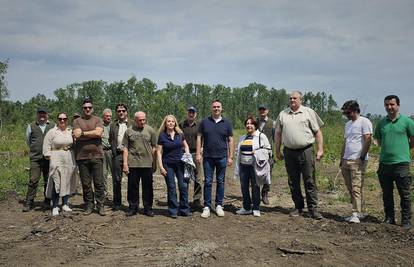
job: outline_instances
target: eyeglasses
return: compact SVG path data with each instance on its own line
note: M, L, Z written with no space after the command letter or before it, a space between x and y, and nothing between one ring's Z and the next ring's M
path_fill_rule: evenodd
M67 121L67 118L58 118L59 121Z
M94 108L91 106L86 106L82 108L85 110Z
M127 111L125 110L117 110L118 113L125 113Z

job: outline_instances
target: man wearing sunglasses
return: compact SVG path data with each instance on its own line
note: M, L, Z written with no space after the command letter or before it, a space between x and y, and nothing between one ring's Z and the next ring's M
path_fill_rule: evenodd
M101 118L93 115L93 104L91 99L85 99L82 104L83 116L77 119L73 123L73 135L77 142L76 151L76 159L79 169L85 204L85 215L89 215L93 212L95 205L95 199L97 204L97 211L101 216L105 216L104 203L103 167L103 160L104 154L102 146L103 122ZM93 192L92 185L92 181L95 189L95 193Z
M109 136L109 140L113 157L112 168L113 197L113 205L112 210L116 211L120 210L122 203L122 197L121 190L122 178L123 174L122 167L123 147L122 142L125 132L129 126L128 115L128 110L126 105L122 103L118 103L115 108L117 115L117 120L111 123L110 127Z
M345 221L352 223L359 223L362 218L364 217L362 213L363 203L363 186L368 157L368 153L370 146L373 132L371 122L366 118L360 115L360 110L359 105L354 99L349 101L345 102L342 108L343 114L349 121L345 124L344 139L341 155L341 161L340 165L342 174L346 185L351 197L353 209L353 213L350 217L346 217Z
M23 208L23 212L27 212L34 207L34 199L36 195L37 187L41 176L43 173L44 185L44 193L46 192L46 188L48 179L49 169L49 160L43 157L43 141L46 134L49 130L55 127L55 123L48 121L48 111L42 107L37 108L37 118L36 122L28 125L26 132L26 141L28 145L30 150L29 154L30 162L30 175L25 203ZM49 206L51 200L45 197L44 202L45 206Z

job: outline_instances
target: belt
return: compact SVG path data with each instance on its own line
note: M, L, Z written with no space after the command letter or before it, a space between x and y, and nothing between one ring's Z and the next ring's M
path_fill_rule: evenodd
M62 150L66 151L71 150L71 147L69 146L63 146L65 147L53 148L52 147L52 151L57 151Z
M314 144L310 144L302 148L292 149L285 146L284 148L292 151L302 151L312 147L313 145Z

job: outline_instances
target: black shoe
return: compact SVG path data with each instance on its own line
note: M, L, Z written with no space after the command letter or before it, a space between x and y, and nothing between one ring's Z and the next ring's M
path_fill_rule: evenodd
M188 217L192 216L192 213L190 212L179 212L178 216L179 214L179 216Z
M386 217L383 222L384 223L394 225L396 224L395 219L391 217Z
M51 199L47 198L45 198L43 202L43 205L45 209L49 209L50 207L50 205Z
M144 215L148 216L149 217L154 217L154 212L151 210L144 210Z
M22 209L22 212L29 212L32 208L33 210L33 205L31 204L25 204Z
M87 206L87 207L84 212L83 214L85 215L89 215L92 214L93 210L93 207L91 206Z
M198 200L194 200L191 206L191 207L193 211L201 211L203 208L203 206L202 206L200 201Z
M170 214L170 217L174 219L177 219L178 218L177 214Z
M302 215L303 214L303 210L301 209L295 209L289 213L289 216L292 217L297 217Z
M324 217L316 210L312 210L308 211L310 212L311 219L312 218L316 220L320 220Z
M409 231L412 227L412 225L410 221L403 221L402 224L403 229Z
M270 201L269 203L268 194L268 192L267 191L263 191L262 189L261 197L262 195L261 199L262 201L265 205L269 205Z
M114 205L112 208L113 211L119 211L121 209L121 205Z
M129 217L137 215L138 213L136 209L130 209L126 212L126 216Z
M105 206L101 206L97 208L97 211L100 216L105 216L106 214L104 207Z

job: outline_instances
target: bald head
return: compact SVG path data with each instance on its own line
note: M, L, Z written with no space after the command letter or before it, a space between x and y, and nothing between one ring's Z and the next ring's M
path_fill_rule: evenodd
M144 112L140 111L139 111L135 113L134 116L135 123L138 128L143 128L145 126L146 122L146 114Z

